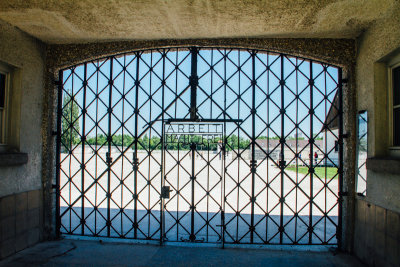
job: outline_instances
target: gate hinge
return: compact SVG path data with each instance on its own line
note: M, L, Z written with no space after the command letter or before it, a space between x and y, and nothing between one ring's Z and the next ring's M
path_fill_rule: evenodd
M344 196L348 196L349 195L348 192L339 192L339 196L341 197Z
M344 133L340 136L338 136L344 139L346 139L350 137L350 133Z
M58 86L62 85L61 84L61 81L59 80L54 80L54 84Z
M347 84L349 81L349 79L347 78L342 78L342 82L343 84Z
M58 131L53 131L55 130L51 131L51 135L54 136L56 136L58 133Z

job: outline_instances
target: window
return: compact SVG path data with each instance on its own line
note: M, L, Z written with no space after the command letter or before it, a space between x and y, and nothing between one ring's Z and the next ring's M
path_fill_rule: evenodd
M391 74L392 106L392 113L391 111L392 119L392 145L395 147L400 147L400 64L398 64L391 68Z
M357 124L357 131L356 164L357 167L356 172L356 191L358 195L362 196L366 196L367 176L366 162L368 155L368 115L367 111L361 111L358 113Z
M9 89L9 75L5 70L4 72L4 68L0 68L0 144L3 148L7 143L8 117L9 114L8 109L9 103L8 99L9 93L8 87Z

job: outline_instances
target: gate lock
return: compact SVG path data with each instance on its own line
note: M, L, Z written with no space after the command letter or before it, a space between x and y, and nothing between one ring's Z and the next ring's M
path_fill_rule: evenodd
M169 189L171 188L168 186L163 186L161 189L161 198L168 199L170 198L170 192L174 191Z

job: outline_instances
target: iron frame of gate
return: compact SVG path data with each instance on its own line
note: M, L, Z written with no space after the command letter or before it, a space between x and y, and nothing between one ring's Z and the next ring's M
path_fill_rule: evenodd
M100 146L102 147L106 145L110 154L112 142L112 138L117 132L111 133L112 100L113 82L113 61L117 58L132 55L136 58L137 66L135 83L136 95L136 103L134 111L134 115L136 119L136 125L134 142L130 143L121 153L118 158L123 157L125 152L131 147L135 147L135 156L132 163L135 173L135 182L137 178L137 169L138 161L137 157L138 143L138 139L145 134L147 130L152 128L152 124L157 120L165 121L165 113L189 88L191 93L189 111L182 119L195 122L205 118L200 118L198 113L197 96L198 88L197 57L200 50L224 51L223 60L227 60L227 51L247 51L250 55L253 70L251 79L252 101L251 117L252 119L252 131L250 144L248 148L251 149L252 159L250 163L252 181L251 196L250 201L251 207L250 243L253 243L253 237L255 232L254 223L254 205L256 200L255 195L254 182L257 164L255 160L255 149L256 145L255 122L256 111L255 104L255 92L257 84L257 79L255 75L255 59L258 53L270 55L276 55L281 61L280 86L281 94L281 120L283 126L285 113L284 105L283 91L285 87L284 66L283 62L284 58L294 58L303 62L309 62L310 68L310 77L309 81L311 108L309 108L311 138L309 137L310 144L314 143L312 122L314 111L312 101L313 97L314 81L312 69L313 63L321 64L324 68L324 73L326 73L326 67L332 67L337 68L338 72L337 87L338 107L335 107L339 113L335 117L339 122L339 131L337 139L339 146L338 183L338 197L337 195L338 214L337 233L330 238L336 237L340 246L342 219L343 156L343 121L342 86L343 82L342 75L342 69L336 66L315 60L292 56L260 49L253 49L214 47L172 47L166 48L141 50L120 54L83 63L84 67L84 76L80 90L84 90L83 106L80 110L81 112L78 118L82 116L83 124L83 133L85 133L85 117L87 113L85 101L86 101L86 91L88 86L87 79L87 64L95 62L99 63L101 60L110 61L110 77L108 81L109 94L109 107L106 115L108 116L108 125L107 142ZM176 97L168 106L164 107L164 97L162 100L162 111L155 120L150 121L143 132L138 136L137 121L140 112L138 106L138 93L140 85L139 78L139 62L142 54L156 52L161 54L163 62L168 58L167 53L170 51L188 51L192 58L191 74L188 78L189 82L188 86L179 94L175 93ZM86 189L81 191L81 196L75 199L73 203L69 203L67 210L61 213L60 201L62 188L60 183L61 167L61 145L67 146L61 143L62 138L63 96L65 92L63 84L63 72L67 70L72 70L81 65L76 65L59 71L58 94L57 123L56 162L56 225L57 236L61 234L61 230L62 224L61 219L68 209L71 213L72 206L80 200L82 201L80 224L82 229L81 235L84 235L85 217L83 200L88 189L97 183L98 178ZM109 154L106 157L107 169L101 175L107 173L108 181L107 196L106 198L108 207L107 212L107 236L110 237L111 220L110 209L110 203L112 199L110 192L110 176L111 168L114 163ZM280 237L279 244L283 244L282 237L284 233L283 222L283 206L285 202L284 197L280 201L281 208L279 233ZM313 232L312 221L312 207L310 207L310 224L308 229L309 241L306 245L312 245L312 236ZM281 183L283 183L284 176L284 171L287 166L285 160L280 160L277 165L280 169ZM281 127L281 135L280 142L281 150L283 152L287 136L285 136L284 127ZM314 168L312 158L309 163L309 172L311 184L310 191L312 196L312 183ZM161 218L159 222L160 238L155 238L148 236L144 239L156 239L163 243L162 222ZM135 216L133 228L135 233L133 238L137 240L137 206L135 203ZM229 119L234 120L224 111L227 109L225 96L224 107L222 112L224 124ZM163 65L162 84L157 90L161 88L164 93L165 86L165 65ZM223 82L223 87L225 91L227 86L226 67L225 64ZM222 212L223 230L221 235L226 236L226 227L223 210ZM85 145L82 145L82 162L85 162L84 155ZM159 201L161 206L160 219L163 214L163 200ZM85 163L81 163L82 176L84 175L85 167ZM69 130L78 132L74 127L72 122ZM86 142L86 135L81 136L81 142ZM225 183L226 166L225 165L223 174ZM311 144L310 149L310 154L313 155L313 147ZM266 72L270 71L268 62L266 66ZM222 245L226 242L225 237L222 237ZM328 124L324 125L325 129L330 130ZM289 244L302 245L295 241ZM83 177L81 188L85 188ZM239 240L236 240L232 243L243 243ZM319 245L329 243L323 240ZM179 66L182 62L174 66L179 70ZM71 150L71 143L69 154L71 154L75 148ZM95 229L93 236L98 236ZM153 71L151 65L148 73ZM213 70L213 63L210 64L211 70ZM226 192L224 192L223 198L226 199ZM329 153L324 153L324 157L327 157ZM72 230L66 234L74 234ZM135 187L134 199L137 194ZM148 151L150 158L152 150ZM164 135L162 132L161 139L161 143ZM239 62L238 71L241 72ZM209 95L211 102L215 102ZM72 178L69 178L69 182L72 183ZM330 104L334 106L334 100ZM161 167L165 165L161 161ZM283 184L281 188L283 196ZM239 92L238 98L242 97ZM296 72L299 71L296 65ZM73 97L72 93L72 102L74 102ZM264 242L266 245L270 242ZM149 96L151 100L151 92Z

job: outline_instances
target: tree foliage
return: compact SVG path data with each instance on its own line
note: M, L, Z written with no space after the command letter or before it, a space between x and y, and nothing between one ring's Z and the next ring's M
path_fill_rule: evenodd
M80 128L79 121L78 116L79 118L79 108L69 92L64 95L63 102L62 117L61 122L62 126L61 141L63 148L68 150L80 142L79 134Z

